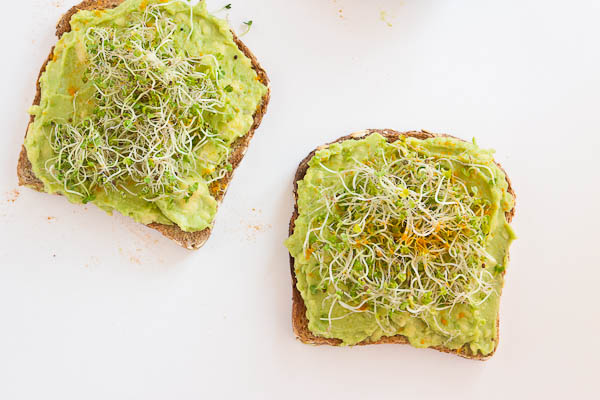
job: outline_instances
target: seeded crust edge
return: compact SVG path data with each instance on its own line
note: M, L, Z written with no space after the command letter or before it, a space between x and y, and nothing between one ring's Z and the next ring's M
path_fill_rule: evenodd
M457 139L453 136L445 134L436 134L425 131L418 131L400 132L388 129L369 129L341 137L333 142L317 148L301 161L295 175L293 190L295 200L294 209L289 226L289 235L293 233L295 221L298 216L298 181L303 179L308 168L308 164L317 151L327 148L330 144L351 140L358 140L374 133L379 133L391 143L403 136L413 137L419 139L426 139L434 137L449 137ZM289 258L292 281L292 325L296 338L305 344L341 346L342 341L338 339L321 337L312 333L308 327L308 319L306 315L306 307L303 299L296 286L297 282L294 266L294 259L290 254ZM499 315L497 321L497 334L494 350L489 355L484 355L479 352L474 354L470 349L468 344L456 350L441 346L434 346L429 348L446 353L455 354L464 358L483 361L489 359L496 351L499 339ZM402 334L393 336L385 336L375 342L366 340L358 343L359 346L377 344L408 344L408 338ZM496 163L505 174L508 185L508 192L516 199L510 179L500 164ZM510 223L515 213L515 206L505 214L508 222Z
M253 116L253 124L248 132L243 136L237 139L232 145L232 150L228 161L232 165L232 169L221 179L211 184L211 189L215 190L218 203L222 202L234 172L242 160L249 146L250 141L265 115L270 98L270 88L268 76L254 55L236 35L232 30L234 41L242 53L250 59L253 68L257 74L260 81L268 88ZM168 225L152 223L147 226L158 231L181 246L191 250L199 249L205 244L212 232L212 226L198 232L185 232L176 225ZM80 10L97 10L115 8L124 0L85 0L79 4L73 7L63 15L56 27L56 35L59 39L63 34L71 30L70 21L72 16ZM23 144L19 157L17 167L18 185L27 186L37 191L44 192L44 185L35 175ZM33 105L39 105L41 96L40 79L53 55L54 48L53 46L48 57L41 67L36 84L36 93L34 98ZM35 120L32 114L27 128Z

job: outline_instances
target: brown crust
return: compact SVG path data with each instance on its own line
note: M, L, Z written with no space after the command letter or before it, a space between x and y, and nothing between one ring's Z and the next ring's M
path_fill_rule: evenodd
M298 196L298 181L303 179L308 168L308 163L316 153L334 143L350 140L357 140L374 133L378 133L385 137L389 142L394 142L402 136L407 136L422 139L432 138L437 136L454 137L446 134L435 134L424 131L399 132L388 129L371 129L345 136L325 145L321 146L314 150L305 158L301 161L295 175L293 192L295 199L294 209L289 226L289 235L293 233L295 221L298 216L298 208L297 204ZM297 282L294 267L294 258L290 255L290 266L292 278L292 302L292 323L294 332L297 338L304 343L316 345L329 345L338 346L342 344L341 340L321 337L314 334L309 330L305 302L296 286ZM458 355L464 358L482 360L488 359L496 352L498 342L491 354L485 355L479 353L473 354L467 345L457 350L453 350L443 346L436 346L431 348L439 351ZM385 343L408 344L407 338L401 334L389 337L383 337L377 341L364 341L357 344L361 345L380 344ZM511 182L505 172L508 188L508 192L516 198ZM515 207L505 214L509 223L515 214ZM497 328L499 325L499 320L497 320ZM497 164L503 171L501 165Z
M232 150L228 161L234 167L223 178L211 185L211 190L215 194L217 201L221 202L226 192L235 170L243 159L253 135L259 126L266 111L270 98L269 80L265 71L261 66L257 59L232 31L234 41L242 53L251 60L252 66L257 74L259 79L268 89L254 115L254 122L247 134L237 139L232 145ZM152 223L147 226L160 232L180 245L190 250L197 249L203 246L210 236L212 230L212 226L201 231L195 232L185 232L175 225L167 225ZM57 24L56 33L58 38L71 30L70 20L73 15L80 10L96 10L113 8L119 5L123 0L84 0L83 2L73 7L65 14ZM18 160L17 171L19 185L28 186L38 191L44 191L44 184L35 176L24 145L23 146ZM42 74L45 70L47 63L53 58L53 46L48 57L42 66L36 84L36 93L34 98L33 105L39 105L41 96L40 79ZM29 124L33 122L35 116L31 116Z

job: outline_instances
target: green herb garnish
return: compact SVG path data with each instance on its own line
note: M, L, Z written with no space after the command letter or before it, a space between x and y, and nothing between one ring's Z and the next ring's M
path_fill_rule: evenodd
M448 312L458 304L479 305L495 292L493 272L504 270L486 250L486 238L489 231L491 203L479 196L476 186L469 186L450 171L465 167L469 173L480 172L487 179L496 180L493 171L486 165L466 164L454 159L428 157L403 141L398 141L393 149L365 160L354 160L353 166L340 169L330 167L316 155L312 163L326 172L318 186L313 187L318 191L318 203L308 215L308 225L303 247L304 256L312 261L306 272L321 278L315 286L329 288L325 300L329 306L329 314L325 319L331 326L333 309L337 304L349 313L374 313L383 330L385 320L397 312L405 312L422 317L433 316L434 322L441 312ZM346 159L352 156L342 154Z
M65 192L77 195L85 202L92 201L98 189L134 195L142 194L146 201L187 198L189 194L186 182L190 179L202 179L209 183L222 178L229 171L226 164L229 152L228 141L211 128L211 117L225 113L226 95L234 89L229 85L222 88L220 79L226 74L217 57L209 54L202 56L192 55L175 46L182 28L157 4L146 8L144 12L132 14L127 25L121 28L107 27L89 27L85 33L85 43L89 65L84 74L87 86L95 90L93 112L78 121L54 123L51 130L50 145L56 155L45 163L47 172L63 185ZM208 160L198 157L207 146L216 150L217 156ZM183 31L191 35L194 30L186 27ZM72 103L77 105L77 92Z

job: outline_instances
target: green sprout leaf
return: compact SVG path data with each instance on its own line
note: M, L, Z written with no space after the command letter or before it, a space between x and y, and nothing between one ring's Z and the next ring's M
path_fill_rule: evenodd
M84 43L89 63L83 74L91 88L95 90L90 100L94 103L92 112L82 120L61 121L53 124L49 142L56 157L47 164L47 172L63 186L63 190L86 200L99 183L105 191L126 194L141 193L145 201L171 200L185 198L189 195L187 187L181 184L195 170L210 170L208 184L223 177L230 170L225 162L230 152L228 139L213 130L208 122L213 115L223 114L226 103L225 94L234 90L230 84L222 90L218 80L226 74L222 64L225 55L217 53L212 57L191 55L186 50L176 46L176 37L183 27L162 7L148 7L143 11L133 13L122 27L94 26L85 30ZM206 146L223 149L220 160L208 161L198 157Z

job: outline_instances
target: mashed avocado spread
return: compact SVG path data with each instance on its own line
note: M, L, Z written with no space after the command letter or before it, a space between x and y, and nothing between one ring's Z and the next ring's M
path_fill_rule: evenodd
M267 90L253 69L251 61L239 50L226 23L208 14L203 1L193 7L182 1L127 0L114 9L77 12L70 21L71 31L62 35L40 80L41 92L40 104L32 107L30 112L35 118L28 130L25 146L35 174L43 183L46 192L63 194L74 203L92 202L109 213L116 210L142 223L176 224L185 231L198 231L211 226L217 209L216 195L221 189L217 182L233 169L228 160L232 143L248 132L253 123L253 116Z
M515 236L504 215L515 206L504 173L493 161L492 152L456 139L439 137L422 140L408 137L390 143L377 133L358 140L346 140L316 152L303 179L298 182L298 215L293 233L286 242L294 261L297 285L306 306L310 330L318 336L341 339L344 345L353 345L363 341L375 341L384 336L404 335L416 347L443 346L452 349L462 349L466 344L472 353L490 354L495 348L497 337L497 317L509 247Z

